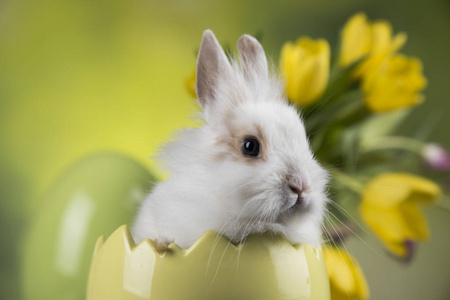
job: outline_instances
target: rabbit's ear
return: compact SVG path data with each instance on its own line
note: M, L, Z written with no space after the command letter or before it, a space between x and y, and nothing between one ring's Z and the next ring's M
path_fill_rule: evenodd
M262 76L267 79L268 75L268 66L266 56L262 46L255 38L249 35L245 34L238 39L237 47L239 54L244 73L247 78L252 78L256 76Z
M215 100L215 90L218 84L218 81L226 78L230 73L231 66L222 48L211 30L204 30L197 61L196 84L196 90L198 98L203 108Z

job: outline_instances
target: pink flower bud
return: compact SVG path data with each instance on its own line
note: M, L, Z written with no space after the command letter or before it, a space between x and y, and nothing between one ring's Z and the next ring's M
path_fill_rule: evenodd
M450 157L448 153L444 148L439 145L434 143L431 143L424 146L422 153L423 158L426 166L434 170L442 171L450 169Z

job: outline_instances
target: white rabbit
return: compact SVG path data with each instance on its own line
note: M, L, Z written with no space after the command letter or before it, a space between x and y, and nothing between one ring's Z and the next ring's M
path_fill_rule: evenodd
M143 203L132 230L136 243L148 238L165 245L174 242L183 248L188 248L207 231L212 230L219 232L235 243L242 242L249 234L270 231L282 234L292 243L308 243L315 247L319 246L321 241L321 230L327 197L325 191L329 176L314 158L309 146L303 123L294 107L289 105L283 93L283 86L278 77L270 75L264 50L256 39L248 35L243 35L238 42L239 61L229 61L212 31L206 30L203 35L197 62L197 93L203 112L204 122L201 127L182 131L176 139L165 146L160 157L166 164L167 171L171 174L168 180L158 183Z

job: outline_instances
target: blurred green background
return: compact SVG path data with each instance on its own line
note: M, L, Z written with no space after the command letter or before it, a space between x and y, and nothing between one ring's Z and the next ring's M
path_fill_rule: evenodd
M360 0L210 1L92 0L43 0L39 1L3 0L0 4L0 221L1 228L0 259L0 299L23 299L23 258L28 237L37 215L47 208L45 195L62 172L87 155L107 151L125 155L153 172L153 163L150 158L175 129L194 124L189 118L197 107L184 88L184 81L195 68L195 54L204 29L211 28L223 45L234 46L239 36L245 33L262 35L262 43L268 55L277 63L282 44L303 35L326 38L335 51L341 28L349 16L358 11L365 11L371 19L387 19L393 24L394 32L405 31L410 37L402 52L422 58L429 84L425 92L428 100L412 115L409 125L418 124L426 120L425 116L444 114L439 130L432 133L431 139L450 149L450 120L445 114L450 108L450 1L390 0L364 1ZM398 263L388 257L376 239L370 235L360 234L365 242L353 237L347 248L359 261L368 279L373 299L450 299L450 257L449 212L436 207L426 210L432 237L429 242L420 245L416 259L409 265ZM54 245L44 243L39 251L46 251Z

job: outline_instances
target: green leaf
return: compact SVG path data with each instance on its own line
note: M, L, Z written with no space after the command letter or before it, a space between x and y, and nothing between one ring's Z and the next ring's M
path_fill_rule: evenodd
M363 123L359 130L360 138L361 143L364 144L365 142L381 136L388 135L394 132L394 131L406 118L411 113L411 108L407 108L405 109L397 110L380 114L374 114Z
M344 132L342 138L341 147L341 151L343 155L345 165L344 166L347 172L356 172L357 163L359 158L358 153L358 149L360 141L360 136L358 131L359 127L352 127Z

